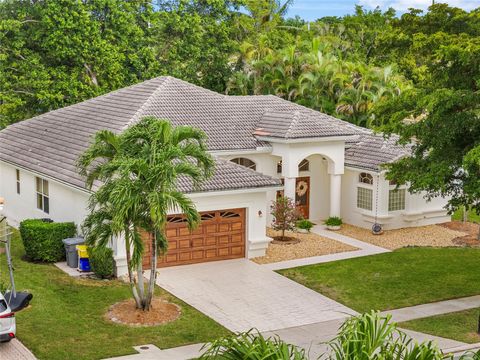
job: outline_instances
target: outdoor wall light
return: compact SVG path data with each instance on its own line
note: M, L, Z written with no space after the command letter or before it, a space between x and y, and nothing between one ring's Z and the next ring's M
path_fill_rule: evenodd
M261 217L263 216L263 213L260 209L258 212L258 216Z

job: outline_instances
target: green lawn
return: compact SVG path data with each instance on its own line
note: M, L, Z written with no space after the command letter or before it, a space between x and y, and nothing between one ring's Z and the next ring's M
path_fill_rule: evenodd
M17 336L40 359L57 360L74 359L97 359L134 353L132 346L152 343L161 348L168 348L192 343L205 342L227 334L227 330L206 316L158 288L157 294L162 293L165 298L180 305L182 309L181 318L174 322L163 326L138 328L113 324L103 319L103 315L111 304L130 297L129 286L119 281L76 280L68 276L52 265L35 264L26 262L20 259L24 252L18 233L15 233L12 246L14 258L16 289L27 289L34 294L31 306L17 314ZM0 273L3 279L7 278L5 255L0 255Z
M434 335L437 336L444 337L468 343L476 343L480 342L480 336L477 331L480 309L474 309L447 314L409 321L399 324L401 327Z
M390 253L302 267L280 271L284 275L308 287L340 302L360 312L372 310L386 310L449 299L480 294L480 273L479 269L480 249L468 248L403 248Z

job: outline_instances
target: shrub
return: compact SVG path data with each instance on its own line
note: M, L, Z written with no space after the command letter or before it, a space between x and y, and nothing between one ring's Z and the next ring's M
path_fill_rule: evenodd
M113 250L107 247L91 247L88 249L90 260L91 269L95 274L96 276L103 279L113 277L114 273L114 267Z
M329 217L325 222L326 225L329 226L341 226L343 223L342 219L339 217Z
M299 220L296 225L297 227L297 228L305 230L310 231L314 224L310 221L306 219L301 219L303 220Z
M304 350L283 341L279 337L269 338L264 338L262 334L250 331L248 332L239 334L219 339L211 343L205 345L206 351L199 359L201 360L218 359L253 359L276 360L308 360L307 356Z
M52 262L57 262L65 259L65 251L62 239L74 237L76 233L76 225L72 222L60 223L50 222L46 222L40 219L28 219L20 222L20 233L27 257L31 260L35 261Z

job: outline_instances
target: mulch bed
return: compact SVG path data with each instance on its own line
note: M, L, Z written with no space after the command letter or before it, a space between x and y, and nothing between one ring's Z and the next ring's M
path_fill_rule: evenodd
M289 245L296 244L300 243L300 239L292 237L284 236L286 237L277 236L275 237L273 237L273 239L271 243L281 245Z
M129 299L112 305L106 315L107 319L116 323L132 326L156 326L172 322L179 318L181 314L180 306L166 301L158 297L152 300L152 305L150 311L145 311L137 309L133 299Z
M477 224L470 222L454 221L449 222L445 223L439 225L447 228L452 230L459 231L466 233L468 235L457 237L452 240L455 244L463 246L480 246L480 241L478 240L479 224Z

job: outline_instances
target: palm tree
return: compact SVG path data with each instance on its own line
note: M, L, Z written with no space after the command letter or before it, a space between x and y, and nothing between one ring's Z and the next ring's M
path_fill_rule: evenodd
M106 130L97 133L92 144L81 156L78 161L80 172L86 179L87 186L91 189L95 185L96 191L90 196L89 207L90 212L83 225L84 233L88 244L97 247L106 247L113 237L123 237L125 242L129 280L137 308L149 311L154 292L157 272L157 257L167 251L166 227L168 212L182 212L191 230L201 221L193 201L178 189L179 178L188 178L196 187L211 175L214 165L212 157L207 153L205 142L206 136L201 130L186 126L174 127L166 120L160 120L153 117L146 117L118 135ZM151 266L149 282L146 289L143 278L142 260L144 249L141 232L150 233L148 245L151 249ZM135 278L133 271L138 272Z

